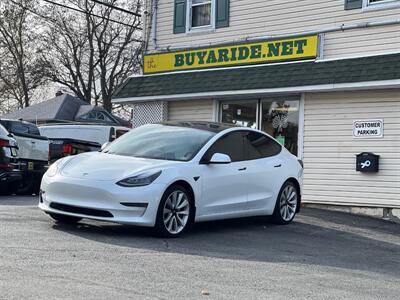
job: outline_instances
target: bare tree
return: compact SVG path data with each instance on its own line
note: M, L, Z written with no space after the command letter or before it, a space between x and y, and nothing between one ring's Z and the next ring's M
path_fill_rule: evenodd
M31 0L2 0L0 4L0 92L2 99L8 103L11 101L13 104L17 103L20 108L29 106L32 95L35 90L45 82L44 75L46 66L38 54L40 51L40 45L37 38L40 28L35 21L34 17L28 10L34 9L35 1Z
M43 12L52 11L46 15L46 19L51 22L44 39L48 49L44 56L51 68L48 78L67 87L79 97L89 103L101 104L108 112L112 110L111 98L117 86L121 84L129 75L136 73L140 70L140 60L142 48L141 33L141 19L139 14L141 9L141 0L102 0L110 5L103 5L91 0L66 0L57 2L79 10L78 12L72 13L66 8L49 4ZM113 6L121 7L133 13L132 14L114 9Z

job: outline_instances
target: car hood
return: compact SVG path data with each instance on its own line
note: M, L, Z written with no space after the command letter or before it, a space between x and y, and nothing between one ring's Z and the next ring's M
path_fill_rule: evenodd
M181 162L131 157L95 152L91 152L74 156L67 161L62 167L60 171L63 176L77 178L97 180L103 180L107 181L112 180L120 180L127 177L138 174L145 171L153 169L162 169L166 167L183 163Z

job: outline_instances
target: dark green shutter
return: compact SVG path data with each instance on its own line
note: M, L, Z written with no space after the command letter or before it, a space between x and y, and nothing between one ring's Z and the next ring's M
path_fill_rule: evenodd
M186 0L175 0L174 7L174 22L173 31L175 34L180 33L184 33L186 30Z
M216 28L228 27L229 25L229 0L215 0L217 1L216 6Z
M358 9L362 8L363 0L345 0L345 9L348 10L354 9Z

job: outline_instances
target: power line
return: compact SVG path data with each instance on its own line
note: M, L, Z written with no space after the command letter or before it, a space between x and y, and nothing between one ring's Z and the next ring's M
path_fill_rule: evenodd
M68 9L74 11L85 14L100 18L105 20L120 24L121 25L132 27L134 28L135 26L119 21L109 18L99 15L89 12L85 11L69 6L59 3L48 0L42 0L45 2ZM143 28L137 27L138 30L140 30ZM26 8L20 5L22 7L26 9Z
M101 5L103 5L128 14L134 15L138 17L141 17L141 14L136 13L125 9L102 1L96 0L89 0L91 1Z

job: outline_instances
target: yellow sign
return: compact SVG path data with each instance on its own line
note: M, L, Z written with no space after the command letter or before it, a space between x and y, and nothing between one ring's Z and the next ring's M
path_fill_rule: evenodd
M272 40L260 42L201 49L195 49L176 52L159 53L146 55L144 57L144 74L195 69L251 64L259 64L280 61L298 60L308 58L316 58L318 51L318 35L281 40Z

